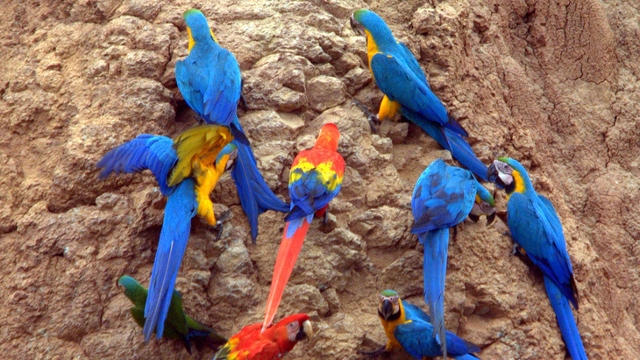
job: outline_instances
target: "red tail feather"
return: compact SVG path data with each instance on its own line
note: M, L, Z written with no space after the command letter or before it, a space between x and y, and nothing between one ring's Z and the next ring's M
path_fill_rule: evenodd
M285 287L289 279L307 233L310 225L306 218L301 218L302 223L290 239L286 237L289 226L297 220L291 222L287 222L279 249L275 264L270 291L267 302L265 313L265 317L262 329L263 331L271 324L279 306Z

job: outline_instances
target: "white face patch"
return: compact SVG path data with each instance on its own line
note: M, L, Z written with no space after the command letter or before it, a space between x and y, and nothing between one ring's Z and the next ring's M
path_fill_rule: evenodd
M298 321L294 321L294 322L288 324L287 327L288 339L292 342L296 342L296 338L299 330L300 328Z
M499 177L504 184L506 185L510 185L513 181L513 176L509 175L511 174L506 174L500 171L498 173Z

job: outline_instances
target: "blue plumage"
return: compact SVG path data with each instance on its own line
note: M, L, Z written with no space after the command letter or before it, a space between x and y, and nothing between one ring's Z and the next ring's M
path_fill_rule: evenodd
M394 332L395 338L410 355L417 359L421 359L425 356L433 357L443 355L440 345L434 338L434 328L430 321L430 317L426 314L417 306L404 302L402 302L407 322L396 326ZM478 359L469 353L481 351L477 346L462 339L450 331L446 331L447 349L449 355L453 356L457 359Z
M96 165L102 169L100 177L104 178L111 173L136 172L148 169L154 174L163 194L168 196L160 238L152 271L148 295L145 307L145 323L143 331L145 336L145 342L149 340L155 328L158 339L162 337L165 323L174 288L177 275L188 240L190 232L191 220L196 214L197 203L193 179L187 179L174 187L168 187L167 178L178 158L173 146L173 142L169 137L143 134L132 140L109 151Z
M130 173L136 172L148 169L154 174L163 195L169 195L172 190L167 183L167 177L178 159L176 152L172 147L173 143L172 139L164 136L158 136L147 134L141 134L132 140L107 152L97 164L98 168L102 168L99 178L106 178L109 174Z
M569 353L573 359L587 360L587 357L569 302L578 310L578 295L570 259L566 248L566 244L560 220L551 202L546 198L536 193L526 170L518 161L508 158L500 158L489 168L489 177L497 181L498 186L505 188L508 194L507 213L507 221L513 240L524 249L531 261L542 270L548 297L555 312L561 332Z
M470 171L445 164L443 160L437 159L426 168L419 178L414 189L411 203L414 217L414 222L411 232L417 234L420 241L424 246L424 282L425 302L429 305L431 317L435 330L434 335L441 346L443 353L447 354L448 345L445 339L444 308L444 294L449 232L449 228L465 220L472 211L479 185Z
M233 143L238 147L238 155L232 175L237 187L241 204L251 227L251 234L254 244L258 234L258 218L261 213L270 210L285 212L289 211L289 205L278 198L268 186L259 171L249 142L239 122L236 112L241 93L242 82L239 65L233 54L219 45L212 35L206 19L200 11L191 9L184 16L193 45L187 57L176 63L176 80L180 91L188 105L207 123L230 126L234 139Z
M193 180L189 178L177 185L174 192L168 197L165 209L163 223L150 280L148 297L145 307L145 324L143 330L146 342L150 339L155 328L157 338L161 339L164 329L164 325L168 312L177 276L188 241L191 225L191 219L195 216L197 207L196 195L194 190L195 184Z
M415 57L405 45L397 41L384 21L373 11L363 9L355 12L353 16L354 20L365 28L372 37L367 40L375 42L375 47L369 48L370 67L377 85L390 100L398 102L400 106L399 112L402 116L419 126L445 149L450 151L453 157L470 170L480 179L486 181L487 166L478 159L471 147L464 138L468 135L464 128L454 119L449 115L443 103L432 91L425 74Z

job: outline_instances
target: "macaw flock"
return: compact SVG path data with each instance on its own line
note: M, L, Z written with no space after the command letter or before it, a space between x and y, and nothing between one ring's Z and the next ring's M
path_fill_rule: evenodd
M308 314L294 314L272 323L307 232L314 217L326 217L329 203L340 192L346 163L337 151L340 133L336 125L328 123L321 128L314 146L299 153L294 159L289 175L290 206L278 198L267 185L259 171L250 144L236 115L242 84L239 66L233 54L219 45L202 12L192 9L184 13L188 36L188 56L176 63L175 74L178 87L186 102L204 121L171 139L165 136L144 134L109 151L98 163L101 178L114 174L151 170L167 200L162 228L148 289L129 276L122 276L118 282L134 305L130 310L134 320L142 327L145 341L153 336L180 339L189 352L193 342L206 344L218 350L214 359L278 359L293 349L297 342L313 335ZM536 192L525 168L516 160L507 157L499 158L488 166L478 159L465 139L467 132L447 111L440 99L431 91L424 72L410 50L396 39L382 18L370 10L362 9L352 14L351 25L355 31L366 36L368 64L376 84L385 95L376 115L365 111L374 130L377 123L398 113L421 128L451 154L465 169L449 165L439 159L430 164L417 180L411 200L414 222L411 230L424 246L424 298L429 310L428 315L418 307L403 301L397 291L385 290L379 294L378 314L388 341L382 348L371 352L360 351L365 356L376 356L401 347L416 359L435 356L451 356L457 359L477 359L478 347L445 330L444 297L449 230L469 217L475 221L484 214L490 224L496 217L493 195L478 182L488 180L507 193L507 224L520 253L527 256L542 272L547 293L569 354L574 359L587 359L571 307L578 309L578 294L560 220L551 202ZM269 209L286 213L286 224L276 259L263 322L246 326L228 339L186 315L175 282L190 235L191 219L197 215L212 226L220 228L223 224L216 218L210 195L220 177L226 170L230 170L244 211L251 227L251 235L254 242L258 234L258 216Z

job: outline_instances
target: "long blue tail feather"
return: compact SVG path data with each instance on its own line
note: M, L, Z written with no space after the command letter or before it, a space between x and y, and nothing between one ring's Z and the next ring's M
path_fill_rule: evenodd
M544 276L545 285L551 305L555 312L558 324L560 328L567 350L572 358L575 360L586 360L587 356L572 311L569 301L562 293L555 283L548 277Z
M174 289L177 276L186 248L190 234L191 220L196 214L197 203L194 188L195 184L193 180L189 178L177 185L174 191L168 198L165 210L163 224L152 270L147 299L145 306L145 324L143 330L146 342L150 339L155 328L157 340L162 337L167 316Z
M419 235L419 240L424 246L423 272L424 282L424 295L426 304L429 306L429 311L434 329L434 335L440 346L445 357L447 353L446 332L444 317L444 296L449 234L449 228L433 230Z
M484 181L488 181L487 174L488 168L475 154L471 147L461 135L447 128L440 127L432 122L424 119L420 115L408 109L402 108L402 115L420 127L446 150L450 151L453 157L465 167L475 174L475 176Z
M255 243L258 233L258 218L260 214L268 210L273 210L281 212L288 212L290 208L288 204L278 198L268 186L258 169L256 161L249 142L242 130L242 129L236 118L231 127L234 137L233 143L237 146L238 151L238 155L235 166L232 171L232 177L236 183L238 195L240 199L242 207L248 219L251 229L252 241Z

